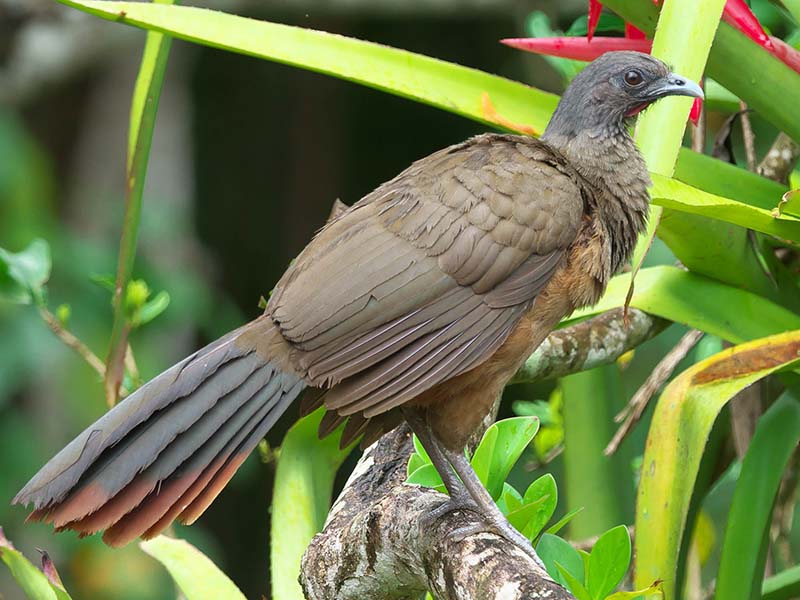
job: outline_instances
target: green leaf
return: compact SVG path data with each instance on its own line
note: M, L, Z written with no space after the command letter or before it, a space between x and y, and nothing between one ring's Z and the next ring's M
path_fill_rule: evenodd
M71 600L69 596L60 584L60 579L48 579L45 573L37 568L22 555L5 536L0 526L0 559L6 564L15 580L27 597L31 600ZM52 573L56 573L53 568Z
M419 467L407 477L406 483L420 485L424 487L435 489L443 493L447 493L441 477L435 467L430 463Z
M720 600L748 600L760 597L774 503L787 464L800 439L800 398L790 391L783 394L760 418L744 459L729 512L717 577L715 597Z
M44 285L49 278L51 269L51 259L49 246L44 240L36 239L29 244L24 250L18 253L12 253L0 247L0 301L22 304L29 304L42 298Z
M665 598L675 597L678 558L693 490L707 440L716 417L727 402L741 390L772 373L795 366L800 360L800 329L753 341L730 348L694 365L673 380L660 397L653 416L643 459L636 508L635 553L637 557L634 584L642 588L656 579L664 579Z
M235 585L212 561L196 548L184 540L172 538L161 535L150 540L140 542L139 546L143 551L157 560L167 569L188 600L204 600L210 598L225 600L245 600L245 597Z
M503 514L507 515L520 508L523 504L523 497L514 487L507 482L504 482L503 491L497 502L498 506Z
M522 533L532 541L537 538L553 515L558 501L557 485L552 475L548 473L540 477L530 484L523 497L523 506L533 506L534 510L528 517L526 522L522 523L521 527L517 527ZM516 526L509 514L509 520Z
M584 507L577 507L567 513L553 525L546 530L547 534L555 535L556 534L579 514L584 510Z
M564 567L560 562L556 561L555 565L559 572L564 578L567 587L578 600L592 600L591 596L579 579Z
M568 587L567 579L563 575L562 570L557 567L556 563L581 583L584 579L584 564L579 552L568 542L557 536L545 533L536 546L536 552L544 564L548 573L560 584Z
M794 329L800 329L800 316L778 305L755 294L671 266L660 266L643 269L637 277L631 306L652 314L710 333L731 342L736 343ZM612 279L604 296L594 307L576 312L567 323L575 319L588 317L621 306L624 302L630 279L630 274L622 274ZM759 318L743 318L743 315L757 315Z
M161 290L156 296L149 300L141 307L136 315L135 325L140 326L145 324L151 321L165 311L171 301L168 292Z
M528 529L532 531L534 527L534 523L538 521L538 514L540 510L548 501L548 497L542 497L533 501L521 505L506 514L508 520L514 528L527 537L533 542L536 536L527 534Z
M602 600L618 586L624 577L630 565L631 555L631 544L629 534L625 525L620 525L604 533L597 541L593 547L589 557L587 573L587 589L594 600Z
M499 498L505 481L513 466L534 437L539 427L539 420L535 417L512 417L495 423L487 429L472 458L471 464L491 495L495 500Z
M800 564L787 569L768 578L763 582L762 589L762 600L790 600L800 596Z
M653 204L681 211L710 217L772 235L789 241L800 242L800 219L785 213L777 217L773 215L770 209L762 208L705 192L673 179L652 174L654 184L651 190Z
M298 580L301 557L314 535L321 531L330 508L335 476L339 467L353 448L339 449L342 426L332 434L321 440L317 434L324 409L320 408L311 414L297 421L289 430L283 440L275 474L273 493L270 545L272 588L273 597L283 600L304 599Z
M432 464L430 463L432 462L428 459L415 452L411 456L408 463L407 468L407 476L409 476L415 471L421 467Z

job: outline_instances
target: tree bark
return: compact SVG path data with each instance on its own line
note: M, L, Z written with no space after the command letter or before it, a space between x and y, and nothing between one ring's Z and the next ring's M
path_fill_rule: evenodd
M303 557L300 581L308 600L417 600L426 591L431 591L438 600L514 600L545 598L552 600L566 600L574 597L556 583L523 551L507 540L489 532L461 534L482 524L480 517L470 511L458 510L437 514L435 510L448 501L447 496L431 489L405 484L407 461L413 450L409 428L404 425L382 438L365 452L332 510L323 532L316 536Z

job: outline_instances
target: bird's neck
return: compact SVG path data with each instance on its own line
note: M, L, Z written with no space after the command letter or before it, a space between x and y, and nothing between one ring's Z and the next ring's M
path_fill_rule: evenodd
M541 138L565 156L572 166L595 191L595 205L593 209L609 232L612 241L611 254L611 269L612 273L631 256L639 234L644 230L649 210L649 197L648 188L652 183L644 160L624 125L618 127L586 130L568 135L560 134L557 129L549 128Z

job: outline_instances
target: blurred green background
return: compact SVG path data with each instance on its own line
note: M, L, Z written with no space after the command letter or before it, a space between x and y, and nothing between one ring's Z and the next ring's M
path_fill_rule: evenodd
M352 84L292 68L177 41L172 46L151 154L135 276L172 296L165 314L135 332L131 342L145 380L205 343L258 314L258 297L267 294L287 265L324 222L335 198L350 204L421 156L485 130L470 121ZM92 279L114 275L122 216L125 156L130 98L145 36L144 32L99 20L44 0L0 0L0 247L19 252L34 238L46 238L54 254L49 306L70 305L70 329L104 358L112 317L109 292ZM72 533L54 535L48 525L23 523L26 509L8 505L12 496L45 461L106 409L102 385L95 373L51 334L32 307L0 304L0 522L15 545L32 558L39 547L49 551L74 598L174 598L176 592L164 569L133 545L118 551L104 547L98 537L81 541ZM535 9L545 13L555 28L566 29L587 8L584 0L283 0L270 2L232 1L202 4L264 19L346 34L446 59L560 92L563 80L543 59L498 45L498 38L523 36L526 19ZM551 397L554 385L514 386L505 392L509 401L550 399L566 407L591 395L605 399L579 430L586 433L568 441L569 452L550 463L567 507L591 495L595 500L573 524L569 535L575 540L632 520L636 458L641 451L646 426L639 426L612 461L597 457L591 466L600 481L615 480L615 487L601 491L569 464L578 456L598 456L613 432L612 418L683 332L675 326L640 349L622 377L618 364L567 380L562 397ZM269 597L269 508L274 466L253 456L197 524L179 532L207 553L249 598ZM277 446L298 412L292 408L269 434L269 445ZM538 460L533 449L511 478L532 481ZM0 598L23 597L5 569L0 569ZM673 262L670 252L659 244L649 261ZM709 505L718 515L726 511L724 498ZM355 460L353 456L339 474L342 481ZM512 415L512 402L505 402L502 414ZM560 426L553 422L550 435L559 436Z

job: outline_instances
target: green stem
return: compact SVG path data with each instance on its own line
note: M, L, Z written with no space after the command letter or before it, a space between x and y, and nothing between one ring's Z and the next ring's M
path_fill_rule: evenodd
M108 355L106 361L105 387L107 403L111 406L116 403L123 378L125 357L130 329L125 308L125 291L131 278L135 258L142 203L142 197L151 143L162 85L171 43L170 37L160 33L148 32L142 60L133 95L130 122L126 176L125 208L113 302L114 317ZM153 0L161 4L173 4L175 0Z

